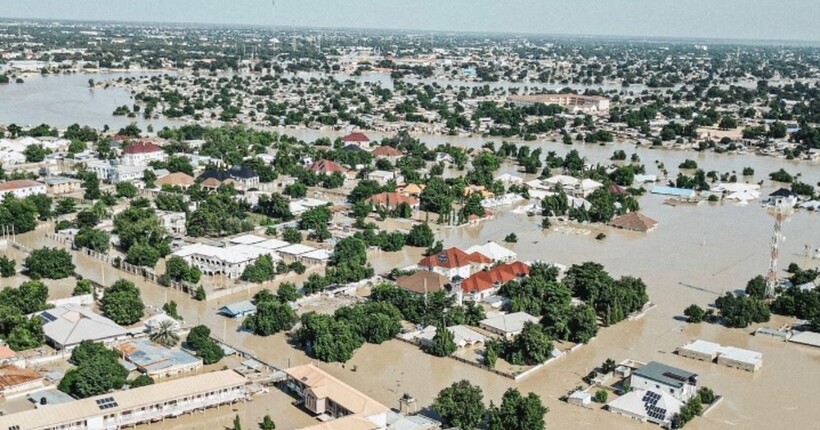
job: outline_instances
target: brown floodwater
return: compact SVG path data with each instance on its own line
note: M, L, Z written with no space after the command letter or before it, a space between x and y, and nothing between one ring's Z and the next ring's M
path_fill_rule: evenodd
M510 385L539 394L551 411L547 417L548 429L604 428L646 428L643 424L599 410L592 411L564 404L556 399L581 383L581 377L609 357L619 361L628 358L644 361L656 360L696 372L701 381L726 399L706 416L695 419L686 428L698 430L734 428L753 429L789 428L808 429L817 423L815 391L820 384L820 350L750 336L751 329L729 329L711 324L689 325L679 319L684 308L692 303L708 307L719 294L744 288L747 280L768 270L769 242L775 220L755 202L745 206L725 203L673 207L663 204L665 197L648 195L641 198L642 212L660 223L649 235L575 225L595 231L587 236L541 230L540 218L514 214L505 209L496 210L496 217L475 227L437 228L435 233L448 246L466 247L492 240L502 243L507 234L515 232L520 242L508 245L523 260L542 260L566 264L594 261L602 263L614 276L633 275L644 278L651 301L659 305L638 321L626 321L604 330L590 343L518 383L450 359L428 356L415 347L398 341L363 346L346 366L322 364L325 369L356 388L391 407L397 407L399 397L406 392L416 397L421 407L428 406L439 390L457 380L466 379L483 387L486 401L497 402ZM175 300L183 317L192 324L207 324L218 338L225 337L232 346L252 352L274 366L285 367L310 361L302 352L288 345L284 334L264 338L237 331L239 322L217 316L216 309L222 304L248 298L259 286L216 301L199 303L178 292L147 283L86 257L74 256L80 274L108 285L122 275L138 283L147 304L159 307L167 300ZM239 406L235 412L227 408L160 424L159 428L215 428L229 424L235 413L240 413L246 426L270 412L281 429L309 424L312 420L291 406L287 397L276 393L259 397L251 405ZM659 157L672 173L683 158L695 158L706 170L730 171L753 165L759 177L781 167L803 173L805 183L820 181L820 168L778 159L746 156L734 157L641 149L641 155L650 173L658 173L652 161ZM693 337L763 352L763 369L754 374L675 356L674 349ZM798 211L784 223L780 268L793 261L805 267L819 264L803 256L804 244L820 247L820 214ZM397 253L376 252L369 255L377 273L416 263L422 251L409 248ZM44 226L17 239L32 248L44 245L43 235L51 226ZM612 153L612 147L584 146L584 154L602 161ZM55 297L70 294L70 283L47 281ZM2 279L2 286L18 285L22 278ZM790 319L776 317L767 326L777 327ZM406 229L404 222L387 223L388 227ZM602 242L594 239L599 229L608 236ZM764 195L777 187L765 182ZM19 259L18 251L3 250Z

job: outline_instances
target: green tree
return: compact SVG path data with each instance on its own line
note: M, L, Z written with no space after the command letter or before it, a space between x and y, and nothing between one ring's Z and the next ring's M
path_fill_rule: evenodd
M428 224L424 223L425 224L417 224L412 227L406 238L406 244L411 246L428 248L433 245L435 240L434 234Z
M463 430L473 430L481 423L484 413L483 394L480 387L471 385L468 380L461 380L440 391L433 403L432 407L443 419L445 424L453 426Z
M79 248L85 248L102 253L106 253L110 246L110 237L107 232L88 227L82 227L74 237L74 247Z
M767 281L763 276L759 275L748 281L745 291L745 293L751 297L761 300L765 298Z
M0 275L4 278L12 277L16 275L16 264L15 260L11 259L4 255L0 257Z
M199 325L192 328L189 332L187 336L185 341L187 345L190 349L195 350L199 349L203 344L210 340L211 329L204 325Z
M233 422L232 430L242 430L241 423L240 419L238 414L237 414L234 419Z
M118 182L116 185L116 196L129 199L136 197L138 193L136 186L129 182Z
M277 291L277 297L281 302L285 303L290 302L294 302L301 296L298 290L294 284L290 282L283 282L279 287Z
M66 392L80 398L84 398L106 393L114 389L120 389L125 383L129 372L118 362L118 356L114 351L107 349L103 344L88 341L84 341L72 352L71 361L78 367L68 371L58 387L62 391Z
M182 318L178 313L178 307L177 303L173 300L165 303L162 308L165 313L169 316L177 320L181 320Z
M454 336L447 328L442 325L438 326L435 334L430 344L425 348L426 352L438 357L443 357L448 356L455 352L457 348L457 346L454 341Z
M100 189L100 180L95 174L91 173L86 173L83 177L84 199L89 200L94 200L98 199L102 196Z
M248 317L242 322L242 327L260 336L268 336L283 331L291 329L299 319L294 311L289 304L281 302L272 295L264 299L257 299L255 304L257 309L254 315Z
M196 289L194 293L194 299L198 301L205 301L206 299L206 292L203 286L199 285Z
M296 244L301 243L302 239L302 234L297 229L290 227L286 227L288 228L283 229L282 236L283 240L289 243Z
M703 321L705 317L706 313L702 308L695 304L692 304L684 310L684 314L688 319L689 323L699 323Z
M501 406L497 408L491 405L488 411L488 430L543 430L545 427L544 417L548 410L543 404L539 396L533 393L529 393L525 398L516 388L510 388L503 394Z
M74 271L75 267L72 261L72 257L66 250L55 248L44 247L33 251L25 260L24 263L28 276L34 279L46 278L49 279L62 279L71 275Z
M524 364L531 365L543 363L549 358L552 350L552 344L549 338L544 331L541 325L532 323L525 323L523 331L514 339L515 349L520 352Z
M172 256L166 260L166 276L170 279L177 282L184 281L193 284L198 283L201 277L201 271L196 267L189 265L183 258L176 256Z
M164 319L159 325L155 331L151 333L149 337L151 341L169 348L176 346L179 341L179 337L174 329L174 323Z
M45 158L50 152L41 145L37 144L32 144L27 146L23 153L25 157L27 163L35 163L42 162Z
M93 294L93 287L90 281L86 279L78 279L75 285L75 287L72 293L73 296L76 296L89 294Z
M604 390L597 390L594 396L594 400L598 403L604 404L607 402L608 398L608 392Z
M101 307L105 316L120 325L130 325L136 323L142 318L144 311L144 305L140 296L139 290L128 280L120 279L110 287L106 289L101 302Z
M254 263L247 265L242 274L241 279L248 282L261 283L273 279L276 274L276 268L272 258L269 254L264 254L257 258L257 259Z
M260 424L260 429L263 430L275 430L276 426L274 422L270 416L266 414L263 418L262 422Z
M141 374L134 379L127 383L131 389L147 386L152 385L156 382L149 375Z

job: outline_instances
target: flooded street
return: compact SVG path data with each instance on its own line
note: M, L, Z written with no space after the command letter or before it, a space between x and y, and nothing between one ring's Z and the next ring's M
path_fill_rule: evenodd
M498 401L509 386L539 394L551 411L546 418L548 429L656 428L599 410L592 411L562 403L557 399L581 383L581 377L607 359L657 360L700 374L700 384L710 387L725 400L705 417L696 418L685 427L695 430L736 428L740 429L807 428L818 419L815 394L820 383L820 350L750 336L754 328L730 329L711 324L690 325L680 319L683 309L693 303L706 307L725 292L743 289L749 279L767 271L774 218L755 202L743 207L728 202L674 207L664 204L665 197L648 194L640 198L641 212L660 223L649 235L602 227L572 226L593 231L585 236L540 229L540 216L517 215L504 208L497 210L495 218L479 225L454 229L437 227L436 234L446 245L464 248L492 240L500 243L513 231L520 242L507 245L524 261L541 260L569 265L589 261L600 262L613 276L632 275L645 279L650 300L658 305L639 321L626 321L602 330L593 341L518 383L451 359L431 357L412 345L393 340L381 345L364 345L345 366L321 364L324 369L391 408L398 408L398 399L406 392L417 398L420 406L428 407L437 393L452 382L465 378L484 388L485 402ZM109 116L115 106L133 103L123 90L88 90L87 79L103 79L102 75L29 77L24 84L0 88L0 122L103 125L122 126L133 120ZM251 297L260 287L212 301L197 302L181 292L151 284L92 259L74 253L78 274L109 286L121 276L136 282L147 305L161 307L167 300L175 300L187 324L208 324L214 335L278 368L310 362L303 352L290 346L284 333L265 338L238 331L239 322L216 315L219 306ZM658 174L657 159L675 176L682 160L692 158L706 171L739 172L746 166L755 168L754 183L782 167L791 173L802 172L802 181L813 185L820 181L820 165L752 155L729 155L637 148L648 174ZM229 424L236 412L244 417L243 424L249 428L268 412L282 429L315 422L291 405L288 397L276 392L258 397L252 404L217 410L150 425L162 429L215 429ZM763 369L755 374L679 357L671 352L694 337L764 353ZM810 267L819 265L803 256L804 245L820 246L820 214L800 210L784 222L780 264L783 269L791 262ZM565 145L553 142L527 143L562 155L575 148L592 163L606 163L616 148L635 153L634 145ZM423 250L408 247L397 253L372 252L369 257L377 273L416 264ZM492 139L427 136L422 139L433 146L444 142L475 148ZM53 226L41 225L36 231L18 236L18 241L32 248L56 245L42 238ZM53 299L70 295L74 280L48 281ZM304 140L340 132L281 129ZM1 250L17 260L19 269L24 255L14 249ZM3 287L19 285L22 277L1 280ZM776 327L789 320L775 316L766 326ZM780 187L765 180L763 196ZM601 231L608 237L600 241L594 237ZM50 105L49 111L39 112L44 105Z

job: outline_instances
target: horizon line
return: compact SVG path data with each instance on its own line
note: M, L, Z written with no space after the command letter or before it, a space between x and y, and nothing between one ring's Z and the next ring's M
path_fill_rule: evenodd
M710 42L726 44L742 44L751 45L755 43L792 45L793 46L820 45L820 40L780 39L755 39L724 37L686 36L581 34L573 33L499 32L486 32L466 30L444 30L362 27L308 26L301 26L223 23L212 23L176 21L111 20L76 19L64 18L10 17L0 16L0 20L7 21L38 21L62 23L88 23L142 25L212 27L260 29L279 29L276 31L301 30L314 30L327 31L334 30L353 31L392 32L407 33L416 32L430 34L452 34L490 36L517 36L563 38L641 40L648 43L654 42L650 39L658 39L668 42L672 41L677 42L693 41Z

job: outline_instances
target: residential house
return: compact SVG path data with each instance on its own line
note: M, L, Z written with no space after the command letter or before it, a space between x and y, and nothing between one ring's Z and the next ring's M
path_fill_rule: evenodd
M69 194L80 190L83 182L79 179L56 176L54 177L47 177L44 181L47 187L48 194L53 195Z
M115 430L160 421L167 417L175 417L196 411L203 411L208 408L244 401L247 395L246 387L247 379L232 370L223 370L169 381L127 390L122 390L65 403L53 404L43 409L32 409L0 416L0 429L25 430L66 429L75 430Z
M335 172L338 172L343 174L347 172L347 169L335 162L330 160L324 159L320 159L310 165L307 169L312 171L318 175L329 175Z
M486 342L486 337L464 325L456 325L446 328L453 336L453 340L457 347L461 348L483 344ZM430 346L437 331L437 326L430 325L417 332L413 335L416 342L423 346Z
M375 207L387 210L393 210L402 204L407 204L412 209L418 209L420 203L417 198L396 192L383 192L372 196L368 201Z
M45 194L47 193L46 185L43 183L31 180L13 180L0 183L0 200L10 194L18 198L22 199L32 195Z
M257 309L255 305L249 300L245 300L239 302L228 304L223 306L219 309L219 313L230 318L238 318L243 317L250 316L255 314Z
M197 371L203 366L203 360L179 349L171 349L147 340L142 340L123 343L114 347L123 359L135 365L140 372L156 379Z
M254 263L261 255L270 254L275 263L282 259L279 256L267 249L250 245L239 245L224 247L218 247L206 244L198 243L185 246L173 253L173 255L181 257L188 263L198 268L206 275L222 274L231 279L236 279L240 277L248 265Z
M163 226L168 233L174 237L179 238L184 237L187 231L186 222L187 216L185 212L156 211L157 214Z
M540 319L525 312L514 312L516 313L503 314L488 318L480 321L479 325L481 328L504 337L505 339L510 340L514 338L522 332L526 323L538 324Z
M490 241L482 245L475 245L467 249L465 252L469 254L479 253L487 257L495 263L506 263L514 261L517 259L517 254L514 252L494 242Z
M642 232L646 233L652 231L657 226L658 222L637 212L630 212L616 217L609 222L609 225L618 228L626 230Z
M370 147L371 141L369 137L364 134L360 132L355 132L341 138L343 146L354 145L362 149L366 149Z
M459 284L464 298L476 302L481 301L496 294L501 287L508 282L526 277L529 273L529 266L521 262L516 262L498 265L488 270L478 271Z
M419 261L418 267L423 270L427 270L435 272L452 280L457 277L464 279L468 278L471 274L481 270L491 264L491 260L482 254L476 253L469 254L457 248L448 248L435 255L425 257Z
M106 343L111 343L128 338L130 334L127 330L105 317L97 314L87 308L73 304L65 304L42 312L38 315L44 320L43 331L47 342L57 350L71 350L84 340Z
M630 377L630 386L638 390L651 390L657 392L667 393L682 402L687 402L696 394L698 378L697 374L673 367L657 362L652 361L635 370Z
M798 200L798 195L792 191L785 188L781 188L768 195L768 197L763 203L768 206L785 207L793 207L797 204Z
M286 387L301 400L304 408L317 416L325 416L330 419L349 420L354 416L358 420L366 420L376 426L371 428L381 429L387 427L388 414L390 409L366 395L356 390L312 364L287 369L283 372L287 375ZM345 425L337 428L354 429L359 427ZM332 422L327 419L322 421Z
M383 186L391 182L399 183L403 181L403 177L396 172L390 171L376 170L367 174L367 179L370 180L375 181Z
M27 369L18 367L12 364L8 364L0 367L0 397L7 399L44 388L44 377L37 372Z
M396 279L397 286L403 290L418 294L434 293L438 291L445 290L450 283L450 279L435 272L422 270L409 275L400 277Z
M150 142L139 141L126 146L122 151L121 164L127 166L146 166L154 161L164 161L167 157L166 153L158 146Z
M717 361L718 364L751 372L755 372L762 367L763 360L760 352L743 349L730 346L723 346L719 344L698 339L696 339L678 348L677 353L681 356L702 361L713 362Z
M235 188L246 190L253 188L258 187L260 183L260 178L254 170L245 166L234 166L227 170L207 169L198 177L202 182L202 186L206 188L206 182L208 182L207 186L211 188L217 188L222 184L233 184Z
M642 422L650 422L658 424L665 428L671 428L672 418L679 413L685 403L670 394L659 390L655 390L633 389L633 390L621 396L607 404L607 409L611 412L620 415L629 417Z
M155 185L160 188L166 185L172 187L179 187L183 189L187 189L195 183L195 181L193 177L182 172L175 172L158 179L155 181Z
M397 149L390 146L380 146L372 151L372 155L377 159L386 159L394 163L403 156L402 152Z

